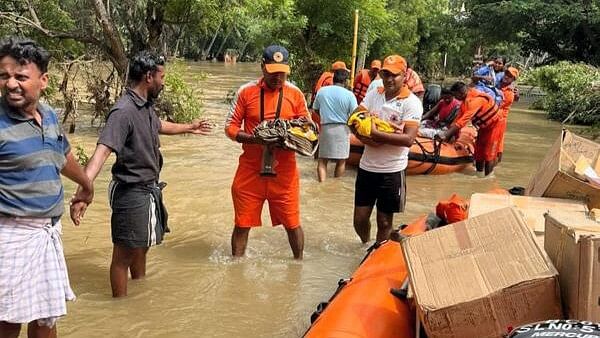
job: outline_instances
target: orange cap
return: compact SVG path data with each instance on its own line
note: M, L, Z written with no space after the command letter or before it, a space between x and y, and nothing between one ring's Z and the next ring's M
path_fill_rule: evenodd
M505 71L511 74L515 79L517 79L519 75L519 73L518 69L517 69L513 67L507 67L509 68Z
M373 60L371 63L370 68L373 69L381 69L381 61L379 60Z
M398 55L393 55L386 57L383 62L383 66L380 70L386 70L396 75L402 73L406 72L407 68L407 64L406 60L402 57Z
M333 63L331 67L333 71L338 70L343 70L350 71L350 70L346 68L346 66L345 62L341 61L337 61Z

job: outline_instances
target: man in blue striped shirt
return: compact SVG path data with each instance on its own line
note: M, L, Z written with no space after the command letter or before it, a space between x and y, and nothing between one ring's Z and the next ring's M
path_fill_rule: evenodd
M93 192L92 184L71 153L69 143L61 131L56 114L50 106L38 102L42 91L47 87L49 53L31 40L8 38L0 43L0 166L0 337L17 337L22 324L28 323L28 336L43 337L55 337L57 319L66 314L66 301L75 298L70 286L60 238L61 230L60 218L64 210L63 189L60 177L61 173L83 187L73 198L74 204L91 203ZM72 218L75 224L79 224L78 214L73 214Z

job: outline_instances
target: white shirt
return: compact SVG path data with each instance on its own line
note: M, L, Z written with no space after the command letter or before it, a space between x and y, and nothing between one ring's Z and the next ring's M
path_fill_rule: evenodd
M383 85L383 81L382 79L379 79L372 81L367 89L367 92L369 92L379 87L382 87Z
M418 97L411 92L406 98L395 97L386 101L385 97L385 93L380 93L376 89L368 92L360 105L366 108L372 114L379 117L380 119L398 124L409 121L420 122L423 112L422 104ZM386 144L375 147L365 145L364 151L360 161L359 167L364 170L379 173L389 173L401 171L407 168L409 147Z

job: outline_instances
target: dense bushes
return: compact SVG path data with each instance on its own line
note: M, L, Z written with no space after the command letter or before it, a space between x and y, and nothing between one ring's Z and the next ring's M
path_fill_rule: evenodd
M526 74L524 81L528 82L539 87L545 91L547 95L543 98L542 107L548 111L550 119L561 121L569 118L568 123L572 123L590 125L600 125L600 82L600 69L592 66L581 63L572 63L564 61L555 64L534 69Z
M156 109L160 116L172 122L183 123L188 123L200 117L202 113L202 103L199 96L190 84L190 82L196 84L206 78L206 74L194 75L189 75L190 73L186 67L185 63L178 60L173 60L167 64L165 79L165 87L163 92L156 103ZM186 75L192 78L184 78L184 74Z

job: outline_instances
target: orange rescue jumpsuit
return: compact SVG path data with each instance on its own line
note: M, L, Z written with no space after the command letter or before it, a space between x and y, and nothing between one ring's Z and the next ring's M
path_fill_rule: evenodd
M473 88L469 88L466 97L461 106L461 110L459 115L453 123L455 125L461 129L466 126L468 122L472 120L473 125L478 128L478 133L475 148L475 152L474 157L476 161L492 161L496 159L498 150L498 143L500 127L499 123L501 116L493 98L489 95Z
M277 148L273 150L275 177L266 177L260 176L263 146L255 144L242 144L243 153L239 156L239 164L232 185L232 196L235 212L235 225L239 227L252 227L261 225L261 214L264 201L268 201L271 220L273 226L281 224L288 229L293 229L300 226L299 206L299 176L294 152ZM240 88L233 102L225 124L225 131L228 137L235 140L242 127L244 132L252 134L253 130L260 122L260 91L264 89L264 118L270 120L275 118L279 96L279 90L272 90L268 88L262 78L257 81L250 82ZM282 101L280 115L280 119L293 119L309 115L303 93L295 86L286 81L282 89Z
M504 143L504 136L506 131L507 123L507 119L511 105L513 104L515 97L514 89L512 85L501 88L503 95L503 100L499 108L500 113L502 119L499 121L500 127L498 138L499 138L498 143L498 154L503 153Z

